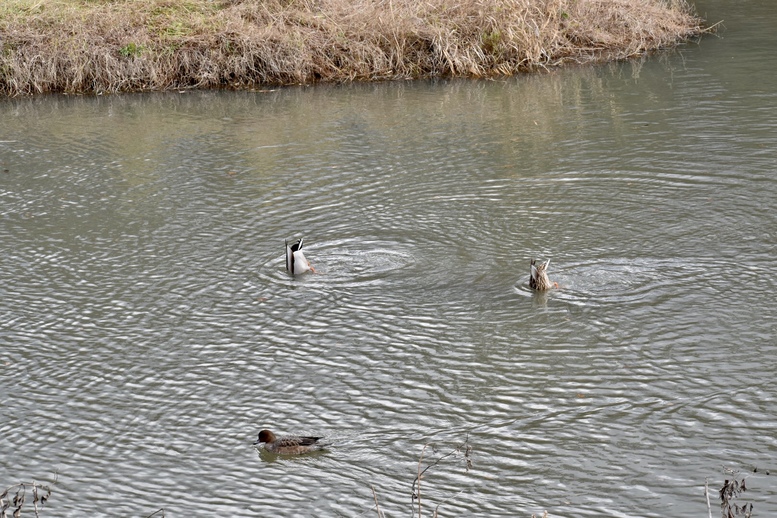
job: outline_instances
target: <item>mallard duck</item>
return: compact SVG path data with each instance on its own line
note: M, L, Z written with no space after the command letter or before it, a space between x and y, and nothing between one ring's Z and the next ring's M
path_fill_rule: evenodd
M289 245L288 241L285 242L286 246L286 266L288 271L293 275L298 275L304 273L309 270L315 273L315 269L311 266L309 262L305 257L302 251L303 243L303 239L301 238Z
M544 291L553 288L553 287L558 288L558 283L550 281L547 274L547 269L551 260L548 260L544 263L537 264L535 259L531 259L530 266L531 269L529 285L532 290Z
M258 438L253 444L257 446L263 443L264 449L270 452L285 455L295 455L315 451L320 449L324 446L318 443L321 437L303 436L292 436L276 437L272 431L266 429L259 431Z

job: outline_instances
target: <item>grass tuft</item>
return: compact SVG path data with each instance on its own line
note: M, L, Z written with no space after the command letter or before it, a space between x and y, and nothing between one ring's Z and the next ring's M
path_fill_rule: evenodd
M108 92L218 87L248 87L260 84L282 85L326 81L384 80L440 76L484 77L513 74L542 67L625 58L672 46L706 31L685 0L373 0L5 0L0 5L0 95L14 96L46 92Z

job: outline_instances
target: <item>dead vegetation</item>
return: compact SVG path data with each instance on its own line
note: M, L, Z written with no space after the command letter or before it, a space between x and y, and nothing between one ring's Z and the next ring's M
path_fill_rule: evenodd
M423 513L421 483L428 471L437 467L445 461L452 461L462 456L466 471L469 472L472 467L472 462L471 457L472 451L472 447L469 443L469 433L463 443L457 445L447 453L439 456L422 468L427 449L431 450L433 454L437 454L438 451L434 444L429 443L424 445L419 458L417 468L417 474L412 484L411 501L411 518L423 518ZM372 490L375 506L375 510L379 518L385 518L385 515L381 509L374 486L372 486ZM437 518L439 515L439 508L444 502L437 504L431 513L432 518ZM453 499L465 491L461 490L447 499L446 502Z
M396 0L3 0L0 4L0 94L13 96L47 92L82 92L93 93L145 90L299 84L327 81L382 80L445 76L487 77L564 64L625 58L674 45L705 31L701 21L684 0Z
M14 518L21 517L22 511L29 497L28 492L30 493L32 501L32 511L36 517L40 516L39 511L47 502L51 495L51 490L49 486L39 484L34 482L21 482L13 485L5 489L0 495L0 518L6 518L10 516Z
M733 518L741 516L743 518L752 518L754 506L752 502L739 503L742 496L747 490L746 481L748 476L741 474L739 470L724 468L723 471L732 478L727 478L718 492L720 500L720 509L722 518ZM710 503L710 494L708 481L705 481L705 493L709 515L712 518L712 509ZM753 472L757 472L757 467ZM770 474L767 469L766 474Z

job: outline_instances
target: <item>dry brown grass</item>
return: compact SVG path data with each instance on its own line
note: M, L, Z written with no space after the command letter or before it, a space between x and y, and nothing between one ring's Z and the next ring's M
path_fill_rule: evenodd
M479 77L501 75L565 63L624 58L674 45L705 30L685 0L172 0L1 0L0 5L0 94L18 95L57 91L98 93L137 90L160 90L193 87L243 87L262 84L291 84L324 81L376 80L450 75Z

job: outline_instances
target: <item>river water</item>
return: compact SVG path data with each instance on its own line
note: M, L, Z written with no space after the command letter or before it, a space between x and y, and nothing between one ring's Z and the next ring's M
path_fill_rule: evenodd
M0 485L32 480L51 485L53 494L40 516L147 516L162 508L166 516L376 516L375 497L386 516L412 516L411 487L419 468L429 466L421 485L422 515L465 516L637 517L708 516L703 484L709 479L714 517L719 515L716 490L738 469L749 489L737 501L754 503L754 517L777 516L777 369L775 362L777 255L777 35L773 28L777 7L770 2L706 1L696 5L709 20L726 20L720 35L639 61L570 69L494 81L438 81L293 88L251 92L195 92L97 97L51 96L0 101ZM325 436L329 447L319 454L283 459L258 452L250 445L260 429ZM318 272L292 278L285 271L283 240L304 237L307 256ZM550 276L561 288L541 295L527 289L530 258L551 259Z

